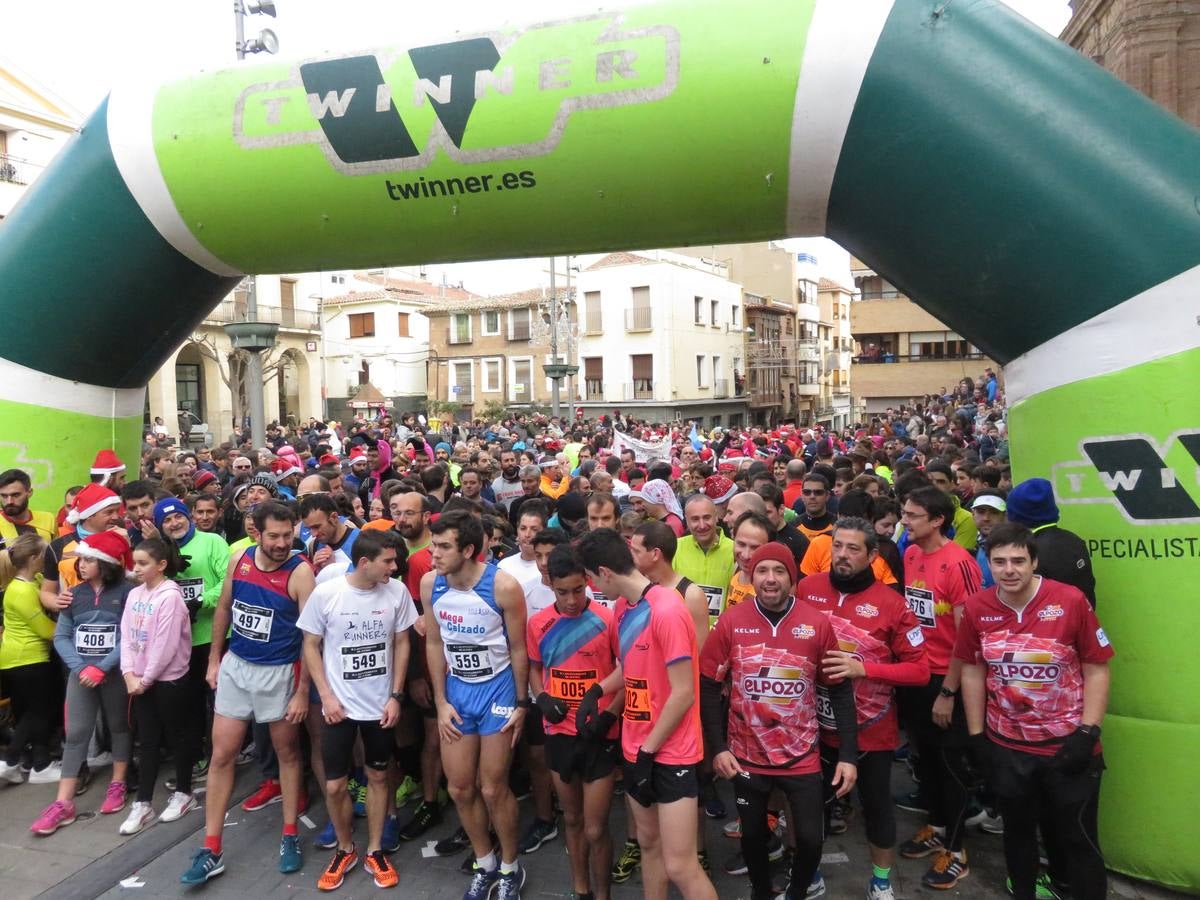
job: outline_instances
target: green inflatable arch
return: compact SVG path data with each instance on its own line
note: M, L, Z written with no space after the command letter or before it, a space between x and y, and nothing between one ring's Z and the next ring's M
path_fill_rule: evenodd
M1118 652L1104 740L1110 768L1103 788L1102 835L1108 862L1122 871L1186 889L1200 889L1195 819L1197 749L1200 745L1200 659L1193 649L1200 617L1194 584L1200 556L1200 354L1195 299L1200 292L1200 135L998 3L931 0L686 0L456 38L447 43L295 63L275 61L112 94L0 229L0 413L2 462L32 469L47 505L83 476L98 446L136 459L146 382L241 274L526 256L828 234L1007 367L1016 475L1050 477L1067 526L1090 539L1098 579L1101 615Z

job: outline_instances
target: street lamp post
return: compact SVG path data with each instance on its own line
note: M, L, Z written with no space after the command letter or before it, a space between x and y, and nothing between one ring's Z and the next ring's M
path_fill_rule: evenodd
M256 276L250 274L245 281L247 292L247 304L246 321L226 324L225 330L235 348L246 350L249 354L246 376L248 381L247 396L252 441L256 449L265 446L265 408L262 353L275 345L279 325L257 322ZM278 37L272 29L263 29L257 38L247 41L245 37L244 20L247 15L263 14L273 18L277 15L274 0L246 3L242 0L234 0L235 34L235 50L238 61L244 60L247 53L267 52L274 55L279 49Z

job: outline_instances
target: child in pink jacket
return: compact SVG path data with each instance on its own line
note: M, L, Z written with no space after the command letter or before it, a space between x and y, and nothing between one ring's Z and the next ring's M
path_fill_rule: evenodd
M198 725L189 714L191 686L188 675L192 645L190 618L179 587L171 578L187 567L174 543L155 536L142 541L133 552L134 573L142 582L128 594L121 621L121 669L131 701L140 745L140 774L137 798L119 832L131 836L154 822L156 817L151 805L159 768L160 748L164 735L174 754L177 785L160 819L165 822L174 821L198 805L191 792L192 771L198 751Z

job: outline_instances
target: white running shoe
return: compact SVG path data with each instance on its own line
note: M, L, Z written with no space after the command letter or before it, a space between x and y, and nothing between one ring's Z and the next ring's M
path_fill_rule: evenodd
M62 775L61 762L57 761L52 761L43 768L31 770L28 777L28 782L32 784L43 784L56 783L60 781Z
M174 822L198 805L193 795L176 791L171 796L165 809L159 816L159 822Z
M15 784L20 784L25 780L20 764L10 764L0 759L0 781L5 781Z
M120 827L119 833L126 836L136 834L153 823L156 817L150 802L135 802L132 807L127 817Z
M895 895L890 882L878 882L873 879L869 882L866 896L867 900L895 900Z

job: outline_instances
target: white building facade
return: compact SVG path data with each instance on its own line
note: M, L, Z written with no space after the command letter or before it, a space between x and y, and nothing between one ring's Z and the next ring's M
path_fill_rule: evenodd
M82 118L80 113L49 90L0 58L0 220L7 216L20 198L80 127Z
M698 420L705 428L746 422L747 400L738 390L744 375L744 315L741 285L729 280L725 269L665 250L640 253L612 253L581 271L574 295L580 311L578 349L577 403L590 417L617 409L650 421Z

